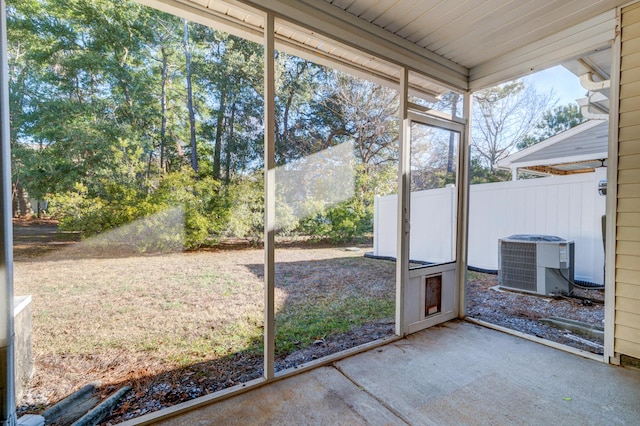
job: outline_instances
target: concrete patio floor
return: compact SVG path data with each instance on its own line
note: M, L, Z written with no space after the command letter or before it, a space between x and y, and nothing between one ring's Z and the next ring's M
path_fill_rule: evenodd
M464 321L453 321L415 334L406 338L311 371L287 378L234 397L158 422L167 425L500 425L640 425L640 371L632 369L608 365Z

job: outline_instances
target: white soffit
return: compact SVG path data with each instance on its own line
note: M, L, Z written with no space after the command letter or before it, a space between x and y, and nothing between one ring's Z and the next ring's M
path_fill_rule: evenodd
M552 34L556 34L610 11L628 1L617 0L412 0L324 0L328 3L410 42L470 69L541 40ZM319 0L302 0L307 4Z
M534 72L540 71L551 66L564 62L568 58L578 58L599 50L608 50L615 37L616 25L616 10L611 10L575 26L554 34L488 61L473 68L470 73L470 89L475 90L500 82L507 81Z
M578 59L562 63L563 66L578 77L587 73L593 74L594 80L599 81L606 80L610 78L612 58L613 53L611 49L605 49L583 57Z

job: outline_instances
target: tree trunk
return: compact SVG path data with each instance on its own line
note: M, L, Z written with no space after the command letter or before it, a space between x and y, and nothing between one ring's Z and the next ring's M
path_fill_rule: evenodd
M166 89L168 69L167 53L164 47L162 47L161 52L162 56L161 85L161 119L160 142L160 168L162 173L167 172L166 161L166 140L167 118L167 98Z
M186 68L185 70L187 86L187 103L189 119L190 129L191 153L191 165L194 171L198 172L198 165L197 150L195 126L195 117L193 105L192 83L191 66L191 56L189 42L189 33L188 22L185 18L184 23L184 47L186 63Z
M225 177L227 185L230 181L231 159L231 155L233 151L234 147L233 138L234 140L234 132L235 110L235 101L231 108L231 112L229 124L229 134L225 152Z
M220 104L217 116L216 127L216 132L214 149L213 174L214 179L219 180L221 176L221 151L222 137L224 124L224 120L226 105L226 96L227 98L226 88L224 88L220 95Z
M15 195L14 212L14 217L22 217L29 216L33 215L33 211L29 199L29 195L23 186L18 183L14 185L15 190L14 191Z

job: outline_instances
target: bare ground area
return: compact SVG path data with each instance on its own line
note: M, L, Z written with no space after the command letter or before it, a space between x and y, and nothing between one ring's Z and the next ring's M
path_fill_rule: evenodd
M103 424L114 424L262 376L263 250L236 244L195 252L140 256L122 250L98 250L78 240L77 235L58 232L54 222L15 222L15 293L33 295L34 353L37 373L19 407L20 412L40 412L89 382L101 381L101 397L128 383L133 387ZM285 369L392 334L395 287L394 262L363 258L369 246L345 247L308 243L281 245L276 252L276 307L277 369ZM591 291L581 294L595 301L590 305L578 299L556 299L492 290L498 281L496 276L472 273L468 285L468 311L472 317L596 353L598 339L567 337L573 333L543 324L538 320L552 315L602 325L601 293ZM592 339L594 347L580 339Z

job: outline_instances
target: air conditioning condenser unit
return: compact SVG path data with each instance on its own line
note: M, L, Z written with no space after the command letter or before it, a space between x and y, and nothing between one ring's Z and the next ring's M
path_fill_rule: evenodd
M557 236L522 234L499 239L499 285L504 288L544 295L570 293L574 279L574 242L563 239Z

